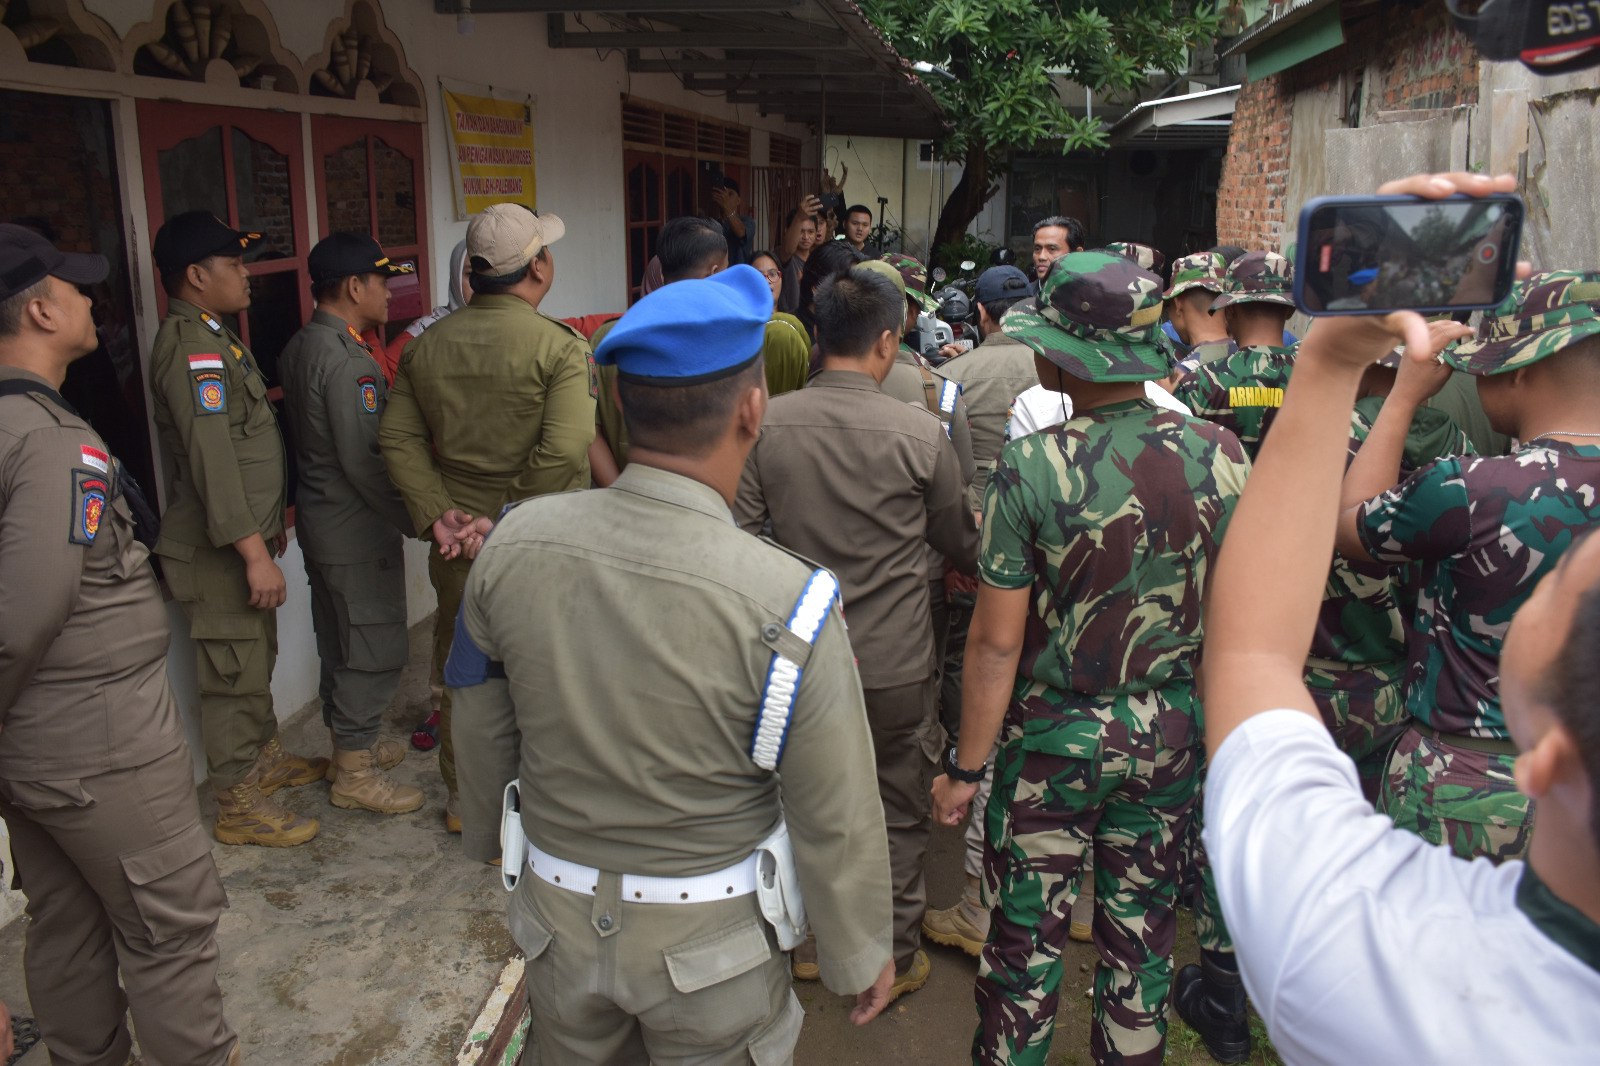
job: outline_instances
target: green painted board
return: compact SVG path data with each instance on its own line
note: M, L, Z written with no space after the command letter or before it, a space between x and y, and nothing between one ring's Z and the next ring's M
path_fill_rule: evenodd
M1338 3L1328 5L1298 24L1247 52L1247 81L1252 82L1290 68L1308 59L1341 45L1344 41Z

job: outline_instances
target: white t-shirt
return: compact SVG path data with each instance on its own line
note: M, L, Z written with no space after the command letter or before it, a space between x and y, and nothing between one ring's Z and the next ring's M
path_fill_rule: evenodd
M1204 840L1248 992L1287 1064L1594 1064L1600 1057L1600 928L1554 897L1521 862L1466 861L1393 825L1362 798L1354 764L1340 752L1319 720L1296 710L1275 710L1252 717L1226 738L1210 768L1206 785ZM1545 932L1590 945L1588 964ZM1519 882L1528 877L1526 908L1518 906Z
M1012 441L1045 428L1063 423L1071 417L1072 400L1063 393L1048 390L1042 385L1036 385L1017 396L1013 402L1007 427L1007 442ZM1192 411L1154 381L1146 381L1144 385L1147 398L1159 406L1187 415L1192 415Z

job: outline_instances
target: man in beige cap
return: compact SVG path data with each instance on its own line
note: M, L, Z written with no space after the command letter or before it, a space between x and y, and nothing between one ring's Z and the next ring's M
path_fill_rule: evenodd
M435 680L442 676L470 563L461 553L456 535L470 517L496 516L508 502L585 487L589 477L587 451L594 434L596 378L589 348L579 332L537 310L554 281L555 267L549 245L564 235L562 220L515 203L494 204L472 220L466 236L473 297L467 305L409 343L404 350L378 435L388 473L402 496L419 536L434 541L428 569L438 596L433 663ZM460 832L449 692L440 705L440 771L448 791L447 829Z

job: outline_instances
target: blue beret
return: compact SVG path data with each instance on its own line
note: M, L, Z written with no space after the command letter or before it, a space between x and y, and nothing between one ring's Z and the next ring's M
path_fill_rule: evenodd
M773 301L769 285L760 273L748 265L739 265L706 278L672 282L642 298L615 324L593 355L598 365L616 365L620 377L643 384L689 385L714 380L739 371L761 356Z

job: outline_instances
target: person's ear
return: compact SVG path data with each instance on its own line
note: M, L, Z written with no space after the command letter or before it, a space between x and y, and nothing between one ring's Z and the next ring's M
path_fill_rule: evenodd
M1518 790L1533 800L1541 800L1559 783L1583 772L1581 757L1570 733L1558 722L1553 722L1531 749L1520 753L1514 762L1513 775Z
M768 391L764 376L762 384L746 389L737 407L735 422L737 438L742 442L752 442L759 437L768 402Z
M190 263L184 270L185 281L198 292L204 292L208 278L208 273L201 263Z
M980 303L978 304L979 324L980 331L992 327L994 321L989 315L985 307Z
M891 330L884 330L874 346L874 355L879 359L885 359L889 361L893 361L899 349L900 338Z

